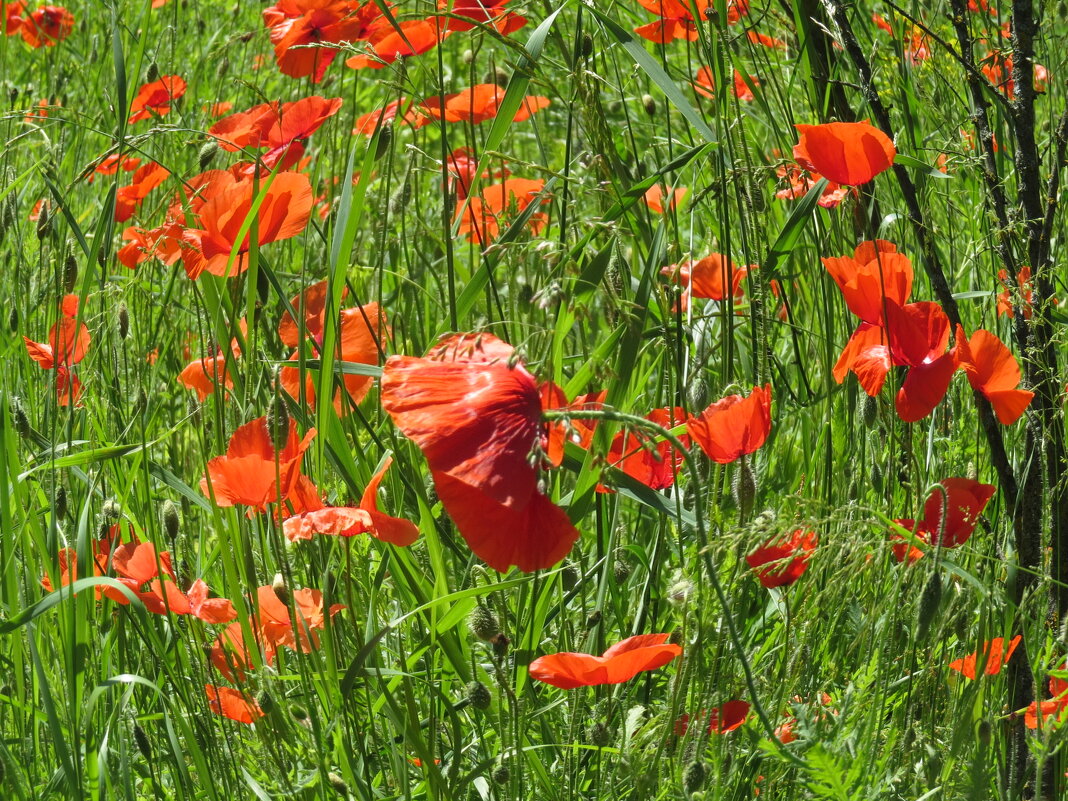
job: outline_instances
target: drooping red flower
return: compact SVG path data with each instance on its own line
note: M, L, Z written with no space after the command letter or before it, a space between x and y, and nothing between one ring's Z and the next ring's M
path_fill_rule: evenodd
M621 470L631 477L655 490L661 490L674 485L676 474L683 462L683 454L675 452L674 445L665 440L657 443L651 434L643 430L619 431L613 440L607 459L608 464ZM680 407L655 409L647 415L646 419L664 428L671 429L685 421L685 411ZM689 445L689 436L684 435L680 437L683 445ZM603 486L598 489L608 491Z
M205 689L211 711L218 715L225 717L240 723L251 724L256 720L262 717L266 714L255 700L248 698L237 690L227 687L206 684Z
M476 84L461 92L445 95L443 103L440 97L430 98L416 107L416 115L412 121L413 127L421 127L436 119L445 122L463 122L478 124L495 118L505 97L505 88L493 83ZM512 121L520 122L528 119L534 114L550 105L550 99L540 96L526 96L522 102Z
M466 214L458 207L457 212L459 219L458 233L465 236L470 241L488 245L496 239L513 208L516 214L522 213L535 199L544 187L544 181L510 177L499 183L483 187L479 195L469 199ZM527 222L535 235L545 226L547 218L543 213L533 213ZM549 198L542 198L541 203L547 203Z
M369 68L380 69L395 62L399 58L422 54L437 46L450 32L432 18L421 20L409 20L398 23L401 30L397 31L392 24L380 22L367 36L371 52L367 55L353 56L346 61L346 66L355 69Z
M669 663L682 653L682 647L667 642L670 636L666 633L632 636L612 646L600 656L569 652L551 654L540 657L530 663L528 671L531 678L562 689L622 683L628 681L641 672L657 669Z
M315 429L310 429L303 439L299 439L296 420L289 421L287 442L281 451L276 453L265 416L240 426L231 437L226 455L213 458L207 463L207 474L200 482L201 491L210 498L214 494L215 503L219 506L245 505L254 510L263 510L270 503L279 503L287 497L299 478L303 454L316 434Z
M304 152L304 145L309 137L341 109L342 98L324 98L320 96L312 96L292 102L260 104L244 112L235 113L221 119L209 129L209 133L218 140L224 150L233 152L246 148L255 149L266 147L267 151L261 160L266 167L272 168L280 164L282 169L287 169L297 163Z
M173 101L183 96L187 88L187 82L180 75L167 75L141 86L131 103L129 124L157 116L165 116L169 111Z
M545 446L541 420L542 402L535 378L516 360L511 347L489 335L460 335L448 338L425 358L393 356L386 361L381 383L382 404L400 430L420 447L430 466L439 498L472 550L492 567L502 572L514 565L527 572L553 565L568 553L579 534L564 512L539 491L538 474L529 457L533 449Z
M148 162L137 169L131 178L131 183L118 189L116 195L115 222L124 222L130 219L149 193L165 181L170 175L170 171L156 162Z
M745 557L746 561L754 571L762 586L769 588L787 586L798 580L807 569L809 560L818 543L817 535L811 530L797 528L784 539L773 538Z
M688 433L712 460L721 464L728 464L747 454L753 453L765 443L771 427L771 387L769 383L763 387L754 387L749 396L729 395L710 405L697 417L691 417L687 422Z
M35 48L54 46L69 36L73 30L75 23L74 15L67 8L51 5L46 5L38 8L27 16L23 16L18 27L18 31L26 43Z
M970 338L966 337L962 327L958 325L956 329L956 345L954 352L957 363L964 371L971 386L989 400L1000 422L1007 426L1017 421L1034 397L1034 392L1018 389L1022 373L1010 350L993 334L980 328Z
M838 184L852 186L866 184L893 164L897 149L883 132L864 121L855 123L843 122L827 123L819 125L795 125L800 134L800 140L794 148L794 156L799 164L806 169L819 174Z
M909 519L896 519L895 523L914 532L920 540L935 545L940 531L942 548L953 548L964 544L970 537L983 510L996 491L995 487L969 478L953 477L939 481L945 493L936 488L926 500L923 519L916 521ZM904 560L907 549L905 545L894 545L895 557L900 561ZM910 564L920 557L923 553L913 547L908 553ZM943 519L943 505L946 513Z
M999 637L984 643L980 650L965 657L955 660L949 664L949 668L961 673L968 678L974 680L978 675L977 670L981 665L985 675L995 675L1001 672L1003 666L1007 665L1013 653L1021 640L1021 635L1017 635L1010 641L1007 649L1004 648L1004 639Z
M1044 701L1035 701L1025 709L1025 725L1030 729L1037 729L1041 726L1052 724L1054 726L1060 726L1068 715L1068 680L1054 676L1050 676L1048 685L1050 700Z

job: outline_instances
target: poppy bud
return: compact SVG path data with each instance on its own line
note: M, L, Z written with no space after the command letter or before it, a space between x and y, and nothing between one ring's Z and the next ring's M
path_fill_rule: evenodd
M984 719L979 724L977 728L977 738L984 748L989 747L991 742L992 734L991 726L989 721Z
M151 61L147 69L146 76L148 82L152 82L159 79L160 75L158 66L155 61Z
M681 628L674 628L672 631L668 639L669 644L677 645L681 647L683 644L683 636Z
M348 785L341 776L333 772L329 772L327 778L328 782L335 792L345 798L349 797L350 793Z
M470 49L466 49L462 55L462 60L464 64L471 64L474 59L474 52Z
M272 589L275 595L282 604L288 606L291 600L291 596L285 583L283 577L280 573L276 573L272 583Z
M123 302L119 307L117 313L117 326L119 337L124 340L129 336L129 313L126 305Z
M918 611L917 641L922 641L926 636L930 627L934 620L939 608L942 596L941 573L935 572L931 576L924 588L920 600Z
M217 139L210 139L203 144L200 149L198 155L198 162L201 171L205 171L214 158L219 149L219 145Z
M510 772L508 767L502 763L500 763L492 770L491 777L495 784L502 785L507 784L510 778Z
M69 293L73 292L76 282L78 270L77 259L72 251L68 250L65 260L63 281L65 292Z
M698 761L693 761L685 768L683 780L684 789L687 794L691 794L700 789L704 782L706 774L706 769L702 762Z
M405 209L411 201L411 186L409 181L404 181L403 185L391 196L388 206L389 215L394 216L402 214Z
M561 580L563 588L568 592L577 585L581 577L577 567L574 562L568 560L563 565L561 571Z
M274 702L272 696L265 690L259 693L255 701L264 713L270 713L273 708L274 710Z
M865 428L872 429L877 421L878 411L878 401L876 397L864 394L861 401L860 410L861 421Z
M591 629L600 624L602 620L602 613L600 610L596 610L588 616L586 622L586 628Z
M756 481L748 460L743 457L737 462L737 468L732 481L732 493L741 519L747 519L752 511L757 488Z
M492 81L502 86L506 86L510 80L510 75L504 70L498 67L494 72Z
M101 248L97 253L97 257L98 265L103 269L106 267L108 258L108 253L106 248Z
M15 431L21 438L26 439L30 438L31 428L30 423L26 412L21 400L18 396L12 396L11 401L11 412Z
M308 713L306 709L299 705L294 704L290 708L290 714L294 720L305 727L310 728L310 722Z
M217 73L220 78L225 77L229 71L230 67L230 63L228 58L224 57L219 63Z
M60 520L66 517L67 511L67 494L65 489L61 484L55 488L53 496L53 506L55 519Z
M481 681L473 680L466 685L467 699L471 706L482 711L488 709L492 701L492 697L487 687Z
M977 469L974 461L969 461L967 466L965 475L969 479L973 481L978 480Z
M586 738L589 743L599 748L603 748L610 742L611 734L607 726L602 721L595 721L588 726L586 730Z
M383 125L379 131L378 138L375 149L374 160L378 161L389 151L392 140L392 125Z
M133 733L135 742L138 749L147 761L152 761L152 751L151 744L145 732L141 726L135 723L133 727Z
M490 641L500 633L500 628L498 619L488 607L479 602L468 618L468 625L472 633L478 638L485 641Z
M704 409L709 405L710 399L709 389L706 382L695 376L690 382L687 388L687 402L691 410L700 410Z
M121 506L114 498L110 498L104 501L101 514L103 518L108 521L115 522L121 517Z
M654 116L657 111L657 105L655 100L650 94L646 94L641 97L641 102L644 109L649 116Z
M502 658L507 654L510 643L510 639L502 633L498 633L491 641L494 654L497 658Z
M883 488L883 482L884 474L881 466L877 461L871 465L871 474L870 474L872 485L876 490L877 492L881 492Z
M272 402L267 415L267 422L270 435L276 451L282 451L289 437L289 430L290 420L286 403L279 394Z
M587 59L593 54L593 39L591 35L587 33L584 33L580 42L580 54L582 58Z
M18 327L19 317L17 307L13 306L10 311L8 323L10 331L16 331Z
M627 562L622 559L617 558L613 565L613 578L617 584L622 584L626 582L631 573L631 567Z
M36 235L39 240L43 240L51 231L51 214L50 205L47 199L42 201L39 212L36 228Z

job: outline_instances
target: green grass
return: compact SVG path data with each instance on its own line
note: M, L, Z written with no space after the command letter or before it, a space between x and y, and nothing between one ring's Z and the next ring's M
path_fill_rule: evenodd
M76 28L57 47L30 49L18 36L0 37L0 289L3 293L0 392L0 763L4 798L21 799L675 799L775 799L1012 799L1064 793L1063 732L1054 726L1026 733L1027 763L1011 756L1023 713L1009 706L1012 670L970 681L947 667L989 639L1020 634L1037 690L1065 659L1055 514L1063 468L1012 498L1000 476L970 388L961 374L930 418L906 425L894 413L895 372L865 425L865 396L852 376L839 386L830 372L856 323L819 258L849 254L862 239L891 239L917 268L912 300L939 300L900 184L891 170L835 210L777 199L776 165L789 161L798 123L874 118L856 65L820 32L839 33L817 3L756 1L738 25L702 20L697 41L654 45L630 33L654 18L636 3L514 5L530 22L508 38L478 28L382 70L348 70L343 51L318 85L279 73L258 4L173 1L156 10L148 2L71 3ZM562 467L546 474L548 490L582 532L566 562L536 573L495 573L474 556L438 502L424 457L383 412L377 390L340 417L331 401L348 365L336 353L338 308L379 302L392 327L385 353L420 356L448 331L490 332L520 349L530 372L575 394L605 389L610 408L639 417L666 405L697 413L722 396L773 384L772 434L750 462L758 479L754 516L741 519L730 489L736 467L712 464L698 451L671 491L654 491L604 466L621 415L606 415L588 452L569 443ZM996 182L1009 198L1009 228L999 225L981 157L959 133L973 128L964 68L942 45L911 66L900 43L871 24L872 11L907 26L890 3L857 3L848 11L966 329L990 329L1012 348L1028 379L1064 389L1064 369L1047 372L1043 344L1064 363L1063 311L1046 304L1018 328L995 312L1003 254L1030 261L1011 116L988 89ZM126 225L155 226L198 163L214 102L231 101L234 110L314 95L343 98L342 110L309 139L306 173L331 210L297 237L254 248L240 277L196 279L151 259L132 272L115 257ZM317 404L289 403L301 430L318 429L302 467L334 504L354 504L384 458L393 456L380 505L419 524L420 541L400 549L365 536L288 543L273 515L216 506L198 488L209 459L224 453L233 430L270 410L279 365L291 357L276 331L292 296L326 278L332 290L321 349L298 360L315 381ZM256 612L255 589L281 576L288 589L314 588L345 609L327 621L308 653L280 647L273 666L255 664L242 685L221 678L205 652L223 627L94 597L102 578L50 595L40 579L59 585L58 550L73 547L86 577L94 541L109 524L172 553L181 580L203 579L245 619ZM491 171L545 181L544 226L536 236L522 216L485 249L458 236L442 185L442 156L464 145ZM1000 487L969 542L903 567L887 545L892 519L918 516L932 483L969 473ZM685 649L681 659L619 685L561 691L527 677L530 660L559 650L599 653L628 635L671 631ZM355 119L399 97L436 98L495 77L508 88L497 119L351 136ZM77 371L84 386L81 407L58 406L51 375L29 359L22 337L44 343L63 294L76 293L93 343ZM1056 129L1066 101L1063 13L1043 7L1035 54L1051 78L1034 105L1042 190L1056 165ZM683 313L661 267L715 252L751 265L738 306L697 299ZM785 590L761 588L743 558L770 536L805 526L821 541L803 578ZM173 173L126 224L113 222L114 193L132 173L84 177L109 152L157 161ZM1064 437L1061 397L1000 433L1017 482ZM235 337L239 318L249 322L230 392L197 399L174 380L185 365ZM189 89L165 117L127 125L128 102L152 73L182 75ZM268 713L250 727L211 714L203 685L242 686ZM752 77L753 102L694 94L691 79L706 64L724 88L736 69ZM735 698L754 705L737 731L708 735L699 715ZM905 6L952 48L958 48L949 2ZM465 622L480 603L495 613L508 647L478 640ZM651 185L689 188L675 212L654 214L641 199ZM1037 509L1037 562L1019 558L1018 509ZM1059 206L1045 275L1064 299ZM511 121L524 95L548 96L552 105L523 122ZM999 20L967 14L972 37L992 39ZM431 2L397 3L398 22L431 14ZM785 50L766 49L744 37L750 28L785 40ZM783 746L769 733L793 714L797 739ZM28 219L41 197L54 209L45 230ZM472 681L490 689L486 710L468 703ZM161 517L168 501L180 510L173 538ZM942 588L937 608L919 608L933 580ZM241 156L219 150L209 166L224 170ZM40 99L50 101L47 119L24 119ZM932 170L944 152L949 175Z

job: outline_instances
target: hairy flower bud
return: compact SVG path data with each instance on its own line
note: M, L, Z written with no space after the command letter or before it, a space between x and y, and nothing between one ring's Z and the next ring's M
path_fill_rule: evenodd
M706 776L706 769L703 763L699 761L693 761L685 768L683 780L684 789L687 794L692 794L702 787Z
M174 503L169 499L164 501L161 508L161 517L164 530L168 538L173 541L177 536L180 530L180 518L178 510Z
M741 519L747 519L752 511L757 489L756 480L747 458L743 457L738 461L732 484L732 493Z
M467 684L466 689L468 702L475 708L480 710L484 710L488 709L492 702L492 696L488 688L481 681L473 680Z
M125 340L129 334L129 314L128 309L125 303L121 303L117 311L117 328L120 339Z
M926 636L938 612L942 597L942 584L940 572L934 572L923 589L920 600L918 610L917 641L922 641Z
M500 633L500 628L498 619L488 607L479 602L468 618L468 625L472 633L478 638L485 641L490 641Z
M288 606L291 600L291 596L281 573L276 573L272 583L272 589L275 595L282 604Z
M19 436L24 439L29 439L31 432L31 426L24 406L21 400L18 396L12 396L10 403L14 429Z

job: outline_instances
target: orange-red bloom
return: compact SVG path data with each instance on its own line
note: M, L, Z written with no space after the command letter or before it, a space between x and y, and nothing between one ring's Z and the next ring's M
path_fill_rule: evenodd
M563 652L542 656L530 663L528 670L532 678L562 689L572 689L582 686L592 686L627 682L640 672L657 669L669 663L682 653L682 647L667 642L669 633L632 636L612 646L600 656L568 652Z
M687 422L688 433L712 460L721 464L728 464L747 454L753 453L765 443L771 427L771 387L769 383L763 387L755 387L749 396L729 395L707 407L699 416L690 418Z
M232 688L206 684L205 689L208 699L209 707L214 713L230 719L240 723L251 724L265 714L256 701L247 698L240 692Z
M682 311L687 310L691 297L710 299L720 301L725 300L729 295L737 298L743 296L742 281L749 269L743 267L736 267L730 259L722 254L714 253L697 261L687 260L679 264L667 266L661 269L660 273L684 288L680 302Z
M1004 648L1004 639L999 637L984 643L981 650L960 659L955 660L949 664L949 668L961 673L968 678L974 680L977 676L977 670L981 665L986 675L995 675L1001 672L1003 666L1007 664L1021 640L1022 636L1018 635L1011 640L1007 649Z
M280 163L283 170L297 163L304 152L304 145L309 137L340 109L343 99L312 96L293 102L260 104L244 112L235 113L221 119L209 129L209 133L217 139L224 150L233 152L246 148L256 149L262 147L269 148L262 159L263 165L272 168Z
M969 340L959 324L956 329L956 345L954 352L957 363L964 371L971 386L989 400L1000 422L1007 426L1017 421L1034 397L1034 392L1018 389L1021 376L1020 368L1010 350L994 334L981 329L975 332Z
M131 105L128 123L130 124L156 116L162 116L167 114L173 101L183 96L187 88L187 82L179 75L167 75L141 86Z
M116 222L124 222L130 218L150 192L164 182L170 175L169 170L155 162L148 162L136 170L131 179L131 183L118 189L116 196L115 218Z
M607 459L608 464L621 470L631 477L655 490L661 490L674 485L676 474L683 461L683 454L675 452L673 445L665 440L658 443L648 431L640 430L620 431L613 440ZM646 419L664 428L671 429L684 421L684 410L680 407L655 409L647 415ZM683 445L689 445L689 436L683 435L680 439Z
M438 8L445 10L451 6L452 17L448 18L446 25L449 30L457 32L471 30L478 23L490 25L502 35L506 36L524 26L527 22L526 18L505 9L508 0L446 0L439 0ZM460 17L465 19L455 19Z
M313 83L321 82L326 70L336 57L338 49L330 46L366 38L381 15L380 7L371 0L358 7L347 0L328 2L321 0L280 0L277 4L264 10L263 19L269 30L277 64L282 73L295 78L310 77Z
M497 238L503 224L511 215L513 208L515 214L522 213L535 199L544 187L544 181L518 178L508 178L500 183L483 187L478 197L470 197L466 213L457 208L457 216L461 215L457 232L467 237L468 241L481 243L487 245ZM527 223L536 235L546 225L546 215L534 212ZM541 203L547 203L549 198L542 198Z
M1068 680L1051 676L1048 683L1050 700L1040 702L1035 701L1025 709L1025 725L1031 729L1036 729L1050 721L1055 725L1060 725L1068 714Z
M443 104L440 97L431 98L425 101L416 108L416 115L412 121L413 127L420 127L435 119L447 122L467 122L475 124L496 118L505 94L505 89L493 83L476 84L461 92L445 95ZM526 96L522 102L513 119L516 123L528 119L534 114L550 105L550 99L540 96Z
M670 196L665 203L665 196L662 187L658 184L654 184L644 194L643 199L648 208L652 211L658 214L665 214L665 206L669 211L674 211L678 205L685 197L688 192L687 187L677 187L673 189Z
M750 84L759 88L760 82L756 76L748 76L749 84L747 84L745 77L735 68L733 75L732 94L738 99L744 102L751 102L756 98L748 85ZM695 76L694 83L694 88L697 93L705 97L714 98L715 84L712 70L708 67L702 67Z
M894 145L885 134L865 121L856 123L840 122L817 125L795 125L801 135L798 143L794 148L794 155L798 163L806 169L819 174L838 184L852 186L868 183L877 175L892 166L896 153Z
M657 15L661 19L634 29L635 34L655 43L664 44L677 39L696 41L698 37L695 13L702 18L715 9L715 3L709 0L639 0L640 4L649 11ZM727 0L727 22L732 25L748 13L748 0Z
M529 456L536 447L544 447L541 394L533 376L516 361L511 347L489 335L457 335L446 340L425 358L393 356L387 360L381 383L382 404L397 426L420 447L430 466L439 498L473 552L495 569L504 571L514 564L525 572L548 567L564 558L579 534L564 512L539 491L538 473Z
M763 587L770 588L790 585L799 579L807 569L808 561L818 542L816 534L810 530L797 528L785 539L773 538L745 557L746 561L756 574Z
M72 13L64 7L49 5L38 8L29 15L22 18L17 29L25 42L34 48L55 46L58 42L68 37L73 30L75 19ZM12 25L9 17L7 24Z
M894 522L907 529L913 530L918 538L933 545L940 539L942 547L951 548L960 546L969 539L983 510L996 491L994 486L966 478L954 477L943 479L940 483L945 493L936 488L925 502L923 519L917 522L911 519L898 519ZM895 556L899 561L904 561L907 550L910 564L923 554L916 549L908 549L905 544L893 545Z
M389 23L380 23L368 34L367 39L370 44L370 54L354 56L346 61L346 66L355 69L365 68L380 69L403 57L422 54L436 46L449 34L434 18L423 20L407 20L399 23L400 33Z
M207 474L200 482L201 491L208 497L213 497L217 506L245 505L262 511L270 503L279 503L287 497L301 474L301 460L316 432L311 428L303 439L299 439L296 422L290 419L287 443L279 453L275 451L265 416L240 426L231 437L226 455L213 458L207 465Z

